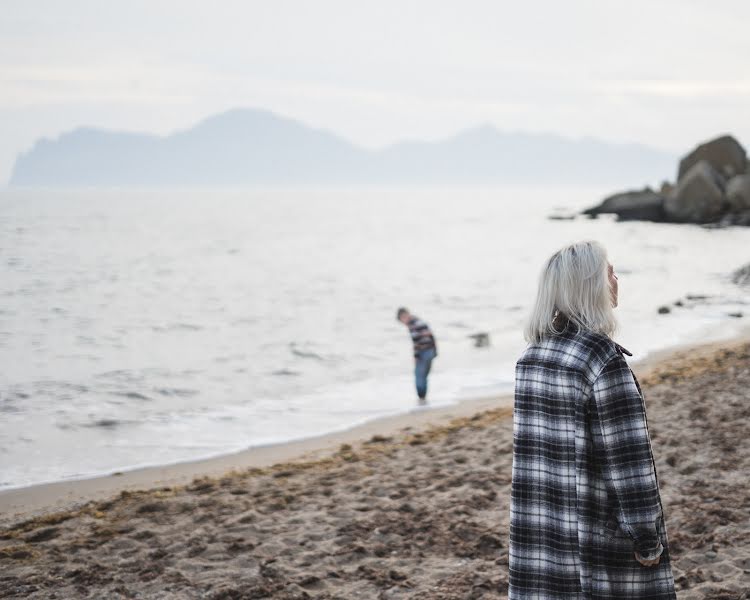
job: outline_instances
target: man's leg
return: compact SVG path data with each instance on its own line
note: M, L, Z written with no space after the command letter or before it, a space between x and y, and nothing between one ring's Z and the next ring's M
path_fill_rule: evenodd
M425 399L427 391L427 375L429 367L429 361L424 359L420 354L416 359L415 366L415 379L417 394L421 402Z
M431 368L432 362L436 355L434 351L426 351L423 360L425 364L424 373L424 380L423 387L424 395L419 397L423 400L426 398L428 383L428 378Z
M435 357L434 354L430 354L427 359L426 361L426 365L425 378L430 374L432 362Z

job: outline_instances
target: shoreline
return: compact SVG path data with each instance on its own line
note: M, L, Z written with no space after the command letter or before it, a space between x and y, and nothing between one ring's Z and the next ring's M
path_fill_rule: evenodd
M506 395L464 400L447 406L416 408L408 412L378 418L346 429L292 441L255 447L213 457L162 465L144 467L84 478L42 483L0 491L0 525L4 526L45 513L70 510L89 501L106 499L123 491L139 491L158 487L186 485L198 477L218 477L234 471L270 467L281 463L320 460L338 451L342 445L356 443L377 436L391 436L401 433L419 433L429 428L448 424L453 420L496 409L512 406L512 394Z
M438 425L429 411L420 411L421 423L400 428L391 422L393 435L356 436L333 452L310 453L304 461L280 462L264 468L243 468L192 480L190 484L129 491L67 511L50 513L0 528L0 597L40 599L53 597L164 598L231 600L242 598L278 598L282 600L364 598L416 600L507 599L508 553L513 434L512 407L494 408L499 398L485 399L485 410L461 418L446 414ZM684 346L633 364L644 389L652 444L669 537L669 555L678 595L682 600L747 600L747 579L750 574L750 507L745 475L750 468L750 408L746 400L750 381L750 337L739 337L734 340Z
M197 479L218 477L239 471L259 469L291 463L318 461L334 455L344 446L374 438L423 433L429 429L448 425L453 421L492 411L513 408L513 392L504 395L462 400L450 405L434 407L415 407L409 411L377 418L348 428L301 439L254 447L212 457L137 468L77 479L71 479L0 490L0 527L49 513L72 510L92 501L104 500L124 492L131 492L186 485ZM639 379L647 381L650 374L659 370L673 360L680 360L688 354L710 355L720 349L738 346L750 340L750 326L741 326L730 337L704 342L688 342L658 350L630 364Z

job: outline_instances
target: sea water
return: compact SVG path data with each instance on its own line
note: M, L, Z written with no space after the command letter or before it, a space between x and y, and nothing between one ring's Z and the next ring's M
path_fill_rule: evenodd
M731 336L742 324L747 295L730 281L729 274L747 261L750 230L616 221L610 218L551 220L553 212L574 212L593 204L611 190L599 188L461 188L244 189L218 190L3 190L0 199L0 489L96 475L148 465L178 462L326 433L387 415L416 409L412 354L407 330L394 316L403 304L432 326L440 348L430 379L429 404L436 406L512 391L514 362L524 346L522 331L544 259L565 243L592 238L605 243L620 280L619 341L639 359L653 351L682 343ZM491 346L475 349L470 334L488 332ZM672 307L668 315L656 312L664 304Z

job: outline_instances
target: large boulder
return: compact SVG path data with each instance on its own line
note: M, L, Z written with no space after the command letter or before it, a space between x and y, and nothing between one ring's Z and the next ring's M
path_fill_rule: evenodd
M732 281L739 285L750 285L750 263L736 270L732 275Z
M725 194L730 210L738 212L741 211L750 210L750 174L744 174L733 177L727 184Z
M737 212L733 211L727 213L718 221L717 225L725 227L730 226L750 226L750 209Z
M664 209L667 219L675 222L698 223L707 223L718 219L727 206L724 195L724 182L721 176L711 165L708 161L702 160L692 166L686 174L682 177L664 203Z
M747 168L747 158L746 151L738 141L730 135L724 135L700 145L680 161L678 173L678 182L686 175L694 165L701 161L707 161L714 169L725 177L729 178L745 172Z
M616 194L605 199L598 205L583 211L586 215L594 216L607 213L616 214L619 220L637 220L660 221L665 220L664 205L665 197L648 187L638 191L629 191Z

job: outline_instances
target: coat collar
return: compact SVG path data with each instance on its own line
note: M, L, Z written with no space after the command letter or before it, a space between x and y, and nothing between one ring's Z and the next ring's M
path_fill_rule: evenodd
M571 324L571 322L566 315L558 311L554 314L553 322L553 326L563 332L567 331ZM632 356L632 353L622 346L613 340L612 341L617 350L617 351L628 356Z
M632 353L622 346L616 342L613 342L616 348L621 354L625 354L632 357Z

